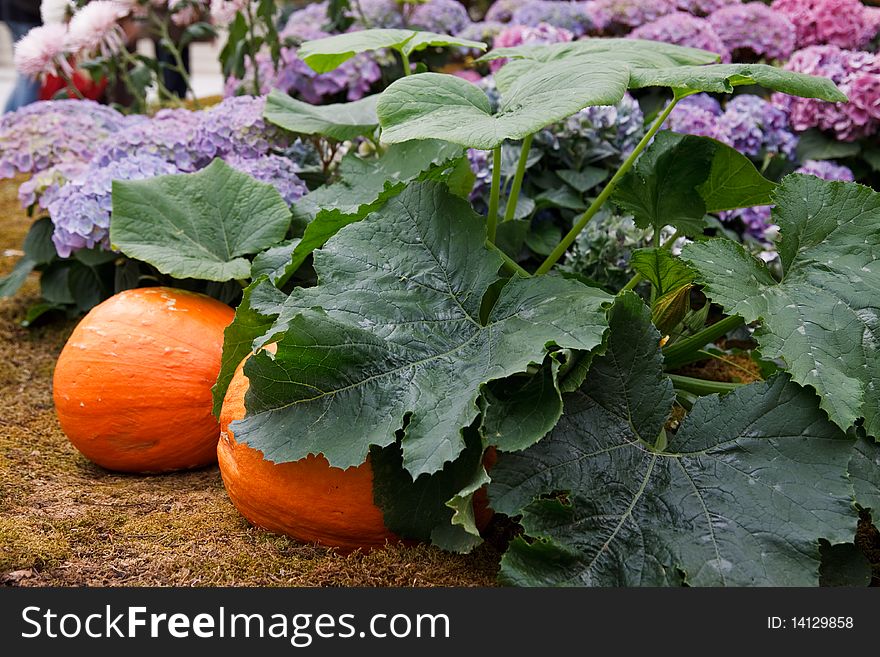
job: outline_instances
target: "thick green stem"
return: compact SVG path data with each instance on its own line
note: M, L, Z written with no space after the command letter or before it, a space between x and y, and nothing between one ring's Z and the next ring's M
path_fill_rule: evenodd
M529 135L522 141L522 149L515 174L507 201L504 218L505 222L510 221L514 218L528 158L531 145L534 135Z
M547 273L560 259L593 217L601 208L611 195L621 180L632 167L641 153L649 144L655 135L660 129L679 100L676 95L670 102L664 110L657 118L629 156L586 211L579 218L575 224L541 265L535 273L539 275Z
M488 228L487 232L489 241L494 243L496 235L501 179L501 143L492 150L493 156L492 184L490 194L490 198L487 219L487 224Z
M701 351L705 345L723 336L743 323L743 318L733 314L705 328L692 336L676 342L663 349L665 368L673 370L692 362L702 359Z
M411 66L409 58L405 51L400 50L401 60L402 60L403 74L405 77L411 75Z
M704 380L686 376L669 374L668 377L672 380L674 387L678 390L683 390L701 396L719 393L722 394L730 392L744 385L739 383L729 383Z
M68 93L70 94L72 93L74 97L80 100L84 100L85 99L82 93L76 86L70 75L66 71L59 67L59 74L61 78L65 83Z
M180 75L186 88L192 96L194 110L202 110L201 105L192 86L190 77L177 44L173 42L166 22L160 19L156 19L160 28L162 40L165 42L165 47L171 54L175 62L175 66L171 68Z
M517 263L494 243L487 240L486 245L488 248L498 254L502 259L502 266L511 273L520 275L523 277L531 277L531 274Z

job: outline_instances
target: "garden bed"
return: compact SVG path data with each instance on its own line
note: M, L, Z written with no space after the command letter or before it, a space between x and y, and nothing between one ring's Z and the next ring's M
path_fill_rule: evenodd
M34 274L21 295L0 301L0 421L0 583L28 586L108 585L415 586L493 586L499 554L487 543L470 555L454 555L429 546L395 547L344 556L328 549L306 545L250 527L228 500L217 467L159 476L116 475L91 464L71 446L59 428L52 403L51 382L55 360L76 321L59 321L27 330L19 325L27 307L38 299L38 279ZM16 200L17 181L6 181L0 187L0 253L19 248L30 223ZM0 276L9 272L17 257L4 255L0 260Z

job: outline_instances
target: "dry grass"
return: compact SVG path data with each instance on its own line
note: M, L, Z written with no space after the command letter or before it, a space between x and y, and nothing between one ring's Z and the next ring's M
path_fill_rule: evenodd
M491 586L494 582L499 556L488 544L469 556L453 555L428 546L395 547L344 556L327 549L303 544L249 526L227 499L217 468L159 476L116 475L91 464L69 444L56 422L51 395L51 379L55 360L75 322L66 320L27 330L18 325L28 306L38 299L38 283L35 274L16 298L0 301L0 582L28 586L125 585L196 586L219 585L274 586ZM9 271L17 258L3 252L20 248L30 222L17 205L15 183L0 183L0 275Z

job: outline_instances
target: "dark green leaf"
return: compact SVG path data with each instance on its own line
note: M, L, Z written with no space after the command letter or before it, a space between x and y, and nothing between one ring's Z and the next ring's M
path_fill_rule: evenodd
M344 468L364 462L370 445L387 446L405 424L402 446L405 468L414 476L437 471L458 456L464 446L461 433L478 415L477 401L484 383L524 371L532 363L542 363L550 345L589 351L601 343L606 324L603 306L611 297L573 281L550 277L508 280L484 323L480 313L486 291L496 283L502 258L485 247L486 224L466 203L436 183L415 183L362 222L348 226L314 254L319 286L295 290L267 339L280 339L274 358L261 351L245 365L251 384L246 401L249 416L235 425L236 436L276 462L295 461L310 453L322 453L332 465ZM308 433L288 429L309 425Z
M872 577L871 564L862 552L852 543L841 543L833 546L826 541L822 541L820 545L821 563L819 573L821 586L832 587L865 587L870 584Z
M19 259L11 272L7 275L0 278L0 298L12 296L20 289L27 279L28 276L38 264L26 256Z
M218 158L203 171L191 174L163 176L137 181L114 181L113 186L113 208L110 235L114 248L156 267L161 272L175 277L220 281L248 278L251 263L243 256L260 252L284 238L291 220L289 207L273 186L258 182L248 175L237 171Z
M360 136L371 136L377 126L376 105L380 95L368 96L362 99L346 103L319 105L313 105L293 98L277 90L273 90L268 96L264 113L264 119L291 132L309 135L320 135L340 141L350 140Z
M871 511L873 520L876 525L880 525L880 444L860 435L855 444L849 466L849 474L854 486L856 502L863 508Z
M667 249L643 248L633 252L630 263L631 267L645 278L651 282L659 296L675 291L694 282L695 272L679 259L672 256Z
M42 273L40 281L41 289L41 296L50 303L56 305L63 305L72 304L76 301L70 291L69 280L71 265L69 261L59 261L52 262Z
M578 171L566 169L555 172L564 182L582 194L587 192L606 180L611 173L606 169L597 167L587 166L582 170Z
M255 280L263 275L267 276L272 283L280 286L294 272L295 268L288 272L291 268L292 259L296 248L301 243L301 238L295 238L272 247L257 255L252 262L251 273L251 279Z
M817 129L811 129L799 135L797 147L797 157L798 161L815 160L823 160L848 157L858 155L861 147L858 142L845 142L836 140L833 136L829 136Z
M762 326L756 334L763 357L784 361L795 382L815 387L830 418L845 430L861 417L865 417L865 427L870 436L880 436L880 339L880 302L876 291L880 288L880 232L876 229L880 218L880 193L852 183L827 182L811 176L795 175L786 178L775 194L774 222L780 226L779 250L784 274L781 282L774 279L767 267L731 240L717 239L688 245L681 256L699 275L710 298L749 322L762 321Z
M41 265L48 264L57 257L57 252L51 238L54 230L54 225L49 217L44 217L35 221L31 226L25 239L23 249L26 257L33 261L37 265Z

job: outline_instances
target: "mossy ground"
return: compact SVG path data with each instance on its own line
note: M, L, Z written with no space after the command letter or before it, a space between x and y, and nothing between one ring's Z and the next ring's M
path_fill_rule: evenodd
M498 554L489 544L466 556L449 554L427 546L395 547L347 555L276 536L248 525L228 500L217 468L158 476L138 476L113 474L90 463L71 446L59 428L52 406L51 384L54 363L75 322L55 319L53 323L24 330L19 324L28 306L38 300L38 280L34 274L17 297L0 300L0 583L33 586L113 585L370 586L493 586L498 566ZM30 223L16 200L17 182L0 183L0 276L11 270Z

